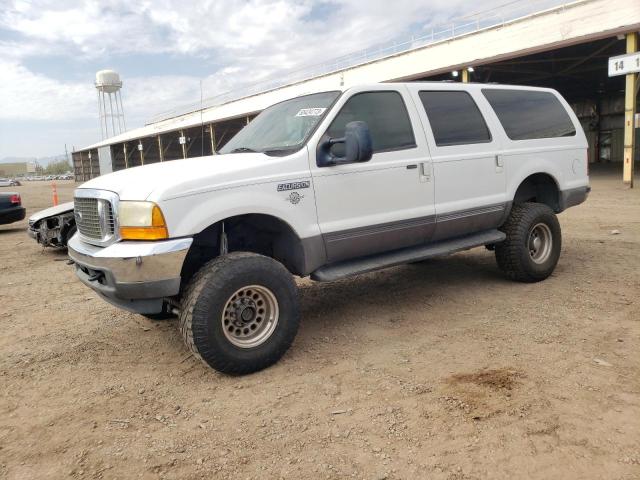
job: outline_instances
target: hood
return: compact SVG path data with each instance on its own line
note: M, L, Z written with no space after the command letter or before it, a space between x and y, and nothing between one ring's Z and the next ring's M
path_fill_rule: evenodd
M74 202L67 202L37 212L29 217L29 222L35 222L47 217L58 215L69 212L72 212L74 208Z
M159 201L218 188L232 187L237 185L250 183L252 178L268 179L273 172L283 172L289 170L284 164L300 159L300 152L304 152L306 157L306 149L287 157L276 157L258 153L240 153L174 160L122 170L95 178L83 184L79 188L107 190L116 193L121 200L146 200Z

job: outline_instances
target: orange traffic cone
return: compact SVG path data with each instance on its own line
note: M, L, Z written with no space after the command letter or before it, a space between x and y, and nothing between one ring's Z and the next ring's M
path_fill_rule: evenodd
M52 185L53 204L53 206L57 206L59 202L57 190L55 182L53 182Z

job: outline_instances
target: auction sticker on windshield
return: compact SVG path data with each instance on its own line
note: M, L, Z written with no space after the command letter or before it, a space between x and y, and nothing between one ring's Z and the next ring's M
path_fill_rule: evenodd
M311 116L321 116L326 110L326 108L304 108L306 109L301 109L296 115L296 117Z

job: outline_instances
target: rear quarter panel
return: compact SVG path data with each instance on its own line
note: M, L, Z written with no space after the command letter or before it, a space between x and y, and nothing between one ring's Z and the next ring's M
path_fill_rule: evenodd
M501 135L503 139L503 158L506 175L506 193L507 200L512 200L519 186L527 177L536 173L545 173L553 177L560 191L589 185L587 158L588 143L580 122L567 102L557 91L551 89L528 87L506 87L515 89L545 91L553 94L559 101L564 108L572 122L576 132L574 136L521 140L513 140L509 139L496 115L490 107L487 113L495 120L495 124L502 130ZM505 88L503 85L495 88ZM492 88L486 86L480 88Z

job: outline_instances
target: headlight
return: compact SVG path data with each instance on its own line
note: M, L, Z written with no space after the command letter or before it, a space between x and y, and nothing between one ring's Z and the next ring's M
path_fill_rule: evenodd
M119 213L120 235L123 240L156 240L168 238L168 232L165 220L161 210L157 205L151 202L137 201L121 201L119 204Z

